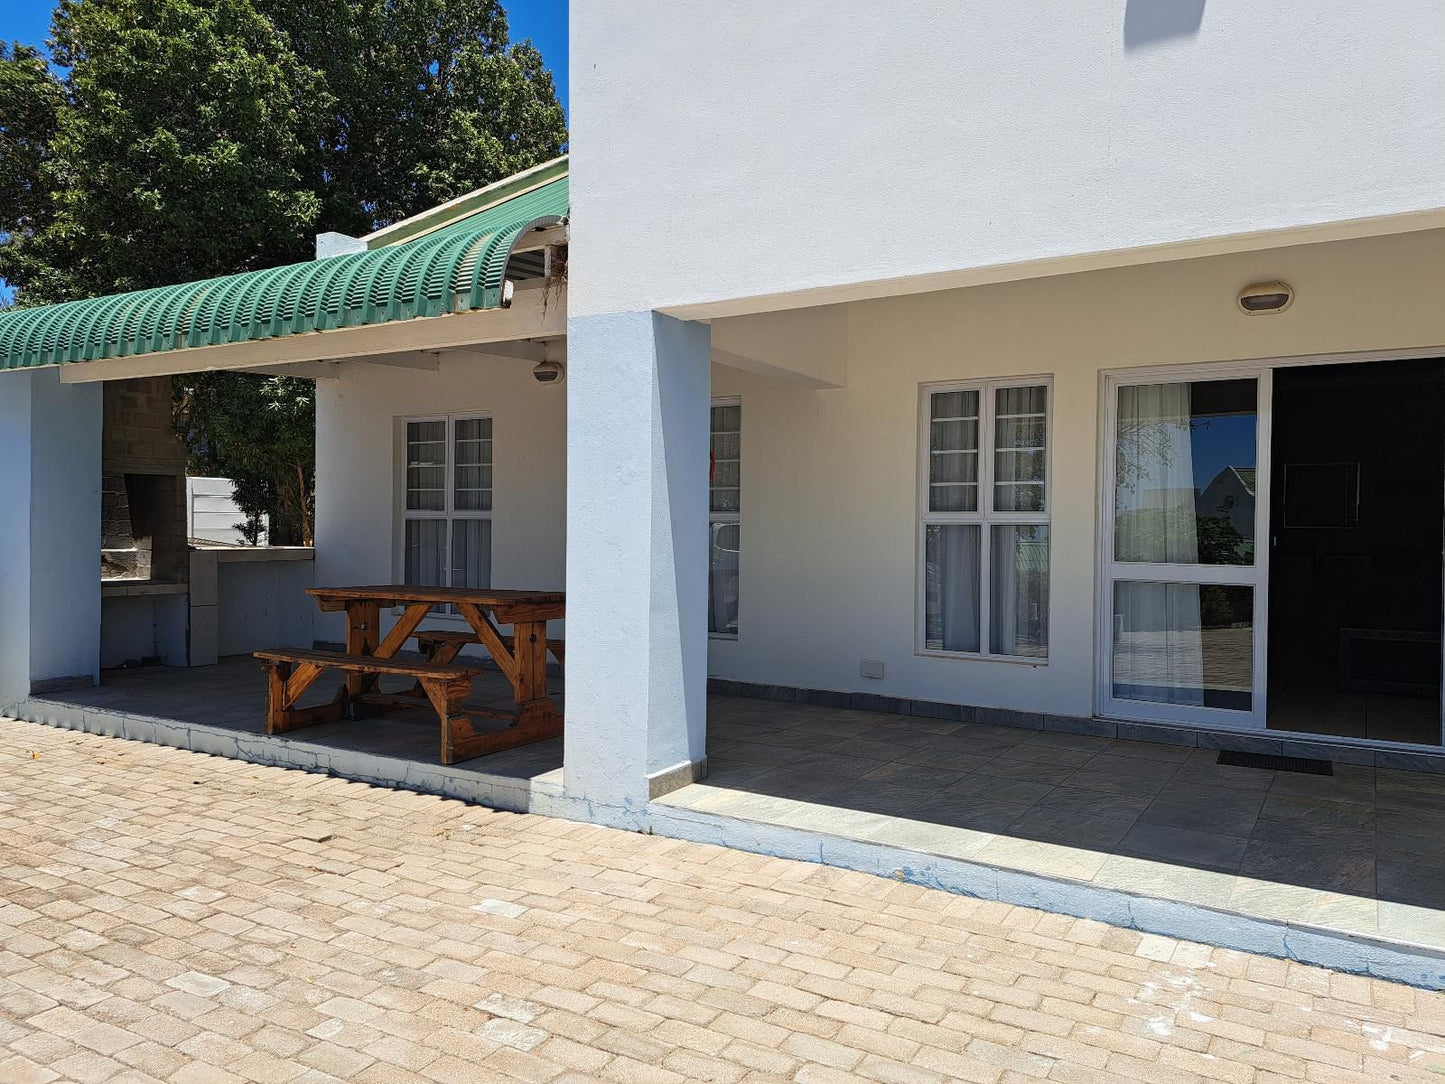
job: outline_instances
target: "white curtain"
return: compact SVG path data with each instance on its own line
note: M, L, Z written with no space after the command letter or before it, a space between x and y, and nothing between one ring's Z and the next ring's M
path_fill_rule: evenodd
M492 522L488 519L459 519L452 521L452 586L479 588L490 587L492 536Z
M992 527L990 585L990 651L1000 654L1041 658L1047 655L1047 606L1049 575L1049 527L1040 525L1002 525Z
M1188 383L1122 386L1119 390L1116 463L1115 558L1121 561L1192 564L1198 562L1198 540L1191 440L1191 389Z
M1115 557L1120 562L1191 564L1199 562L1191 438L1191 389L1188 383L1123 386L1119 390L1116 466ZM1204 694L1204 654L1201 631L1199 585L1186 583L1116 582L1114 593L1114 683L1116 696L1172 704L1201 706Z
M926 646L933 650L976 652L980 650L979 593L981 551L981 528L975 524L932 525L926 528Z

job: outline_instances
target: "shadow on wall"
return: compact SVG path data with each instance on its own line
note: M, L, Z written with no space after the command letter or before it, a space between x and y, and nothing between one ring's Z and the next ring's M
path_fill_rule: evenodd
M1124 44L1126 51L1159 44L1170 39L1191 38L1197 35L1203 18L1205 0L1127 0L1124 27Z

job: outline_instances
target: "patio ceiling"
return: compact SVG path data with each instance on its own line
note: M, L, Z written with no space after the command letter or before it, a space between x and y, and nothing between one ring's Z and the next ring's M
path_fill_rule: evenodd
M517 253L538 248L528 235L559 237L551 231L568 213L568 180L563 159L558 177L538 177L536 185L425 234L370 250L218 278L0 314L0 370L104 361L93 380L137 375L114 360L140 355L171 353L327 333L341 330L510 307L507 269ZM168 371L262 365L266 359L248 350L234 366L214 356L165 367ZM308 357L355 356L371 348L342 348L333 353L318 345L303 351ZM399 342L390 349L407 348L404 335L385 337Z

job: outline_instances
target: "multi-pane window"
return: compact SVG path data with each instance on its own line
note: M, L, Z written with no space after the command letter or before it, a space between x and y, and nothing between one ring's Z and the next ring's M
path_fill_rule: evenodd
M492 419L488 416L406 419L403 434L405 471L403 511L402 563L403 579L407 585L490 587L492 536Z
M1048 457L1049 383L1037 380L1022 384L995 382L926 387L922 407L921 531L923 647L926 651L1029 658L1047 658L1049 573Z
M736 636L738 629L738 577L740 538L740 462L741 406L738 400L714 400L711 411L711 450L709 536L709 634L723 636Z

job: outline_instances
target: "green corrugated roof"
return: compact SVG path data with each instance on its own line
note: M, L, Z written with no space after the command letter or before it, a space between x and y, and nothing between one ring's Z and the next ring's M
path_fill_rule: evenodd
M532 225L552 224L568 213L568 178L564 175L414 239L363 252L173 286L0 313L0 369L43 366L289 336L304 333L499 307L508 257L517 238Z

